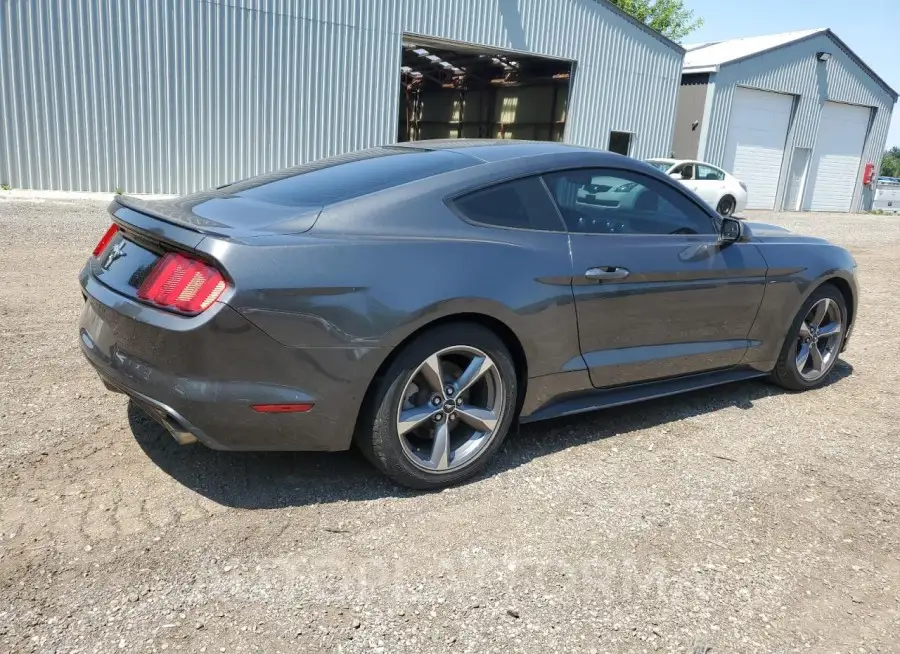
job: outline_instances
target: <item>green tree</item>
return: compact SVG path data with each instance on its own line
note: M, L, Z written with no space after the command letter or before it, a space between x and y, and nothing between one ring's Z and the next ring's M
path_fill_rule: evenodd
M686 8L683 0L609 0L624 11L670 39L677 42L703 25L703 18L695 18L693 11Z
M880 175L890 177L900 177L900 147L895 146L884 154L881 166Z

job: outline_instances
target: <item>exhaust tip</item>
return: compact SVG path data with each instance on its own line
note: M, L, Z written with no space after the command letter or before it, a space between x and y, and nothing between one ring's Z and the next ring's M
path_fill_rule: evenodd
M165 410L133 392L123 389L101 376L104 385L113 392L123 393L129 396L133 402L146 412L148 416L166 429L179 445L189 445L198 442L197 437L190 431L182 425L180 421Z
M163 425L169 432L179 445L188 445L196 443L198 439L191 433L170 416L161 416L161 421Z

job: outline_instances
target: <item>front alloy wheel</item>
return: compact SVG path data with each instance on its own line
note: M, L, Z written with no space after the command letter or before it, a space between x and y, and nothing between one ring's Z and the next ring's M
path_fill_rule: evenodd
M838 355L841 343L842 325L842 315L839 305L830 298L826 297L816 301L801 324L797 341L797 353L795 361L798 372L803 379L814 383L829 371Z
M848 313L843 294L832 283L825 283L813 292L797 313L785 341L771 378L784 388L797 391L811 389L823 385L836 364L842 348Z

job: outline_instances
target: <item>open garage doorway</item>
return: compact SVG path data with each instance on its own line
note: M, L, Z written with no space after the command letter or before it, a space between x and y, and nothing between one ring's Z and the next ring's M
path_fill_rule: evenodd
M428 38L409 35L404 37L400 77L400 112L398 124L398 141L453 138L486 138L563 141L574 62L520 53L505 53L474 45L432 40Z

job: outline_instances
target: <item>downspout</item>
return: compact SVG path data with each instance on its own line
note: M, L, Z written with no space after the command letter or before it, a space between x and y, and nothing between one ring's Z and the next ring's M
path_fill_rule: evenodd
M708 79L703 114L701 122L698 148L696 158L699 161L707 161L706 149L709 136L709 126L713 108L716 88L715 80L718 67L715 72L711 72Z

